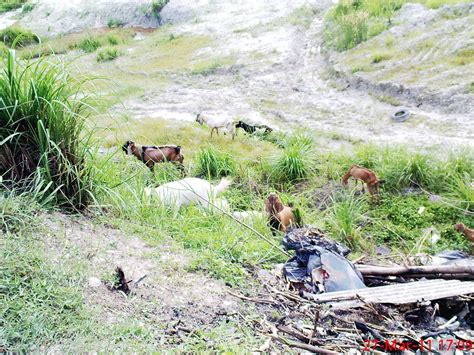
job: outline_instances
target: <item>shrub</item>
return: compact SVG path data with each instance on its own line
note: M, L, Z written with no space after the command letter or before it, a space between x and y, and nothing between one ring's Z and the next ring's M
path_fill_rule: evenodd
M84 51L84 52L89 53L95 52L101 45L100 41L97 39L92 37L88 37L84 39L78 44L78 47Z
M34 33L29 30L23 29L19 27L13 27L13 26L5 29L0 32L0 40L8 46L23 47L27 45L35 43L39 43L39 38Z
M123 27L125 23L121 20L117 19L109 19L107 23L107 26L110 28Z
M344 196L334 196L332 206L328 211L328 218L327 223L329 227L337 237L347 242L352 249L357 249L361 247L360 232L360 224L364 221L362 211L363 211L364 201L360 199L357 199L353 190L353 192Z
M115 36L111 35L110 34L107 38L108 43L111 45L118 45L119 43L119 39Z
M97 53L97 61L100 62L110 61L116 59L119 55L120 57L120 52L118 49L114 48L104 48Z
M159 20L161 20L161 17L160 12L169 1L170 0L152 0L151 5L151 15L155 17Z
M312 152L313 144L312 138L303 134L296 134L284 139L282 146L283 149L280 153L274 160L272 167L272 177L277 182L293 182L307 178L314 166L314 153Z
M4 70L0 72L0 90L2 99L0 101L0 175L9 179L12 186L17 186L34 192L37 199L70 208L85 209L93 195L92 169L86 165L86 159L90 154L90 136L85 129L84 113L88 107L83 100L77 99L82 96L81 84L68 74L63 65L50 63L41 59L32 64L17 61L13 50L8 53Z
M327 16L327 23L325 35L327 42L333 47L341 51L352 48L371 37L375 36L382 32L387 27L385 23L391 24L391 19L395 11L400 9L405 0L341 0Z
M25 14L32 11L34 9L35 5L36 4L31 3L27 3L23 5L22 10L22 14Z
M0 2L0 13L2 13L10 11L21 7L27 0L9 0L5 1L5 0Z
M234 174L236 170L236 165L235 161L231 155L227 153L221 152L214 148L212 146L200 149L198 157L197 168L197 175L204 176L211 178L216 178L220 177Z

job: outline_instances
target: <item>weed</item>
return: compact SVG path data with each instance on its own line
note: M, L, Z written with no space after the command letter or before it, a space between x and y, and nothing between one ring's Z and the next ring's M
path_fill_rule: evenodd
M101 49L97 54L97 61L100 62L110 61L115 59L121 55L119 54L121 54L119 50L115 48L108 47L108 48Z
M22 14L25 14L30 12L34 9L35 5L34 3L27 3L23 5L22 10Z
M0 89L2 96L0 103L0 140L2 144L0 159L0 175L11 180L12 184L36 192L38 198L68 207L79 209L85 208L93 195L92 170L86 163L86 157L90 155L90 136L84 124L85 101L78 99L84 83L75 81L61 64L52 64L41 59L31 64L18 62L13 49L8 54L5 65L5 70L0 73Z
M355 196L355 191L353 191L349 194L345 194L341 196L333 196L332 201L332 206L328 211L327 225L332 231L334 236L348 243L351 248L355 250L364 246L361 239L360 224L364 221L363 214L363 209L365 202Z
M99 40L93 37L88 37L84 39L78 44L78 47L84 51L84 52L89 53L95 52L100 46L101 48L101 44Z
M383 61L388 60L391 58L391 55L386 53L375 53L372 58L372 63L377 64L375 63L379 63Z
M116 36L112 35L108 35L110 36L107 36L107 42L111 45L117 45L119 44L119 40Z
M113 28L122 27L126 24L121 20L112 18L108 20L107 25L109 28Z
M160 12L169 1L170 0L152 0L151 5L151 14L160 20L161 18Z
M21 27L16 27L12 26L0 31L0 41L4 42L7 46L14 47L23 47L35 43L39 43L39 37L29 30L20 28Z
M212 146L208 146L208 147L200 149L198 156L196 171L197 175L201 176L205 176L209 178L216 178L233 174L236 170L236 165L235 161L230 154L222 152L218 150Z
M273 161L271 175L274 181L279 182L294 182L305 179L308 177L313 170L314 161L314 157L311 151L312 147L312 141L306 140L303 138L298 140L297 136L292 136L287 141L285 147Z
M5 0L0 2L0 13L2 13L14 10L23 6L23 4L28 0Z

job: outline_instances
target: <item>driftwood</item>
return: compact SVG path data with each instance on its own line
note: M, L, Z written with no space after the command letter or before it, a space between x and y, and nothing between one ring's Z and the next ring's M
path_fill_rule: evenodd
M404 266L384 267L368 265L357 265L357 269L364 275L394 276L401 275L414 275L443 274L474 274L474 265L440 265L432 266L434 265L426 266Z

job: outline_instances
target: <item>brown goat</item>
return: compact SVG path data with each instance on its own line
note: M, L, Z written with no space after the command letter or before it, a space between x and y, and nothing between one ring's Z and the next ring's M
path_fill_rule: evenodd
M277 194L271 192L266 199L265 207L269 220L269 224L273 231L278 230L286 232L289 226L295 224L295 218L292 207L283 205L283 204Z
M171 162L177 165L180 170L184 170L183 163L184 157L181 153L181 147L173 145L157 146L140 146L129 140L124 144L122 148L126 153L128 155L134 155L145 164L148 166L151 171L153 171L154 165L156 163L167 162Z
M470 241L471 241L471 254L473 254L474 256L474 230L467 227L462 223L458 223L454 225L454 229L461 233Z
M379 180L374 172L366 168L357 165L353 165L342 178L342 182L346 187L348 184L349 177L353 177L356 181L356 187L359 180L360 180L362 184L362 192L364 192L364 182L366 185L372 201L372 200L375 195L377 197L377 201L380 205L381 199L379 186L384 180Z

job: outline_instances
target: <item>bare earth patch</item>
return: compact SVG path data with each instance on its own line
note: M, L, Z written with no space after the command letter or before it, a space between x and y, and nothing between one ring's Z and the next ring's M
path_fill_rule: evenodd
M169 246L152 247L137 237L125 235L118 230L96 225L86 218L72 218L59 214L45 216L44 224L51 234L42 236L50 261L65 268L76 269L82 274L86 304L91 308L105 327L113 326L126 320L142 322L159 337L162 344L172 341L168 336L176 333L177 326L190 330L200 328L211 328L230 315L242 310L239 301L227 293L228 287L221 281L213 280L202 274L190 273L184 270L191 258ZM130 295L111 289L112 276L116 266L120 266L124 271L132 291ZM102 279L101 285L97 287L90 286L90 277ZM136 284L137 280L145 276L143 280Z

